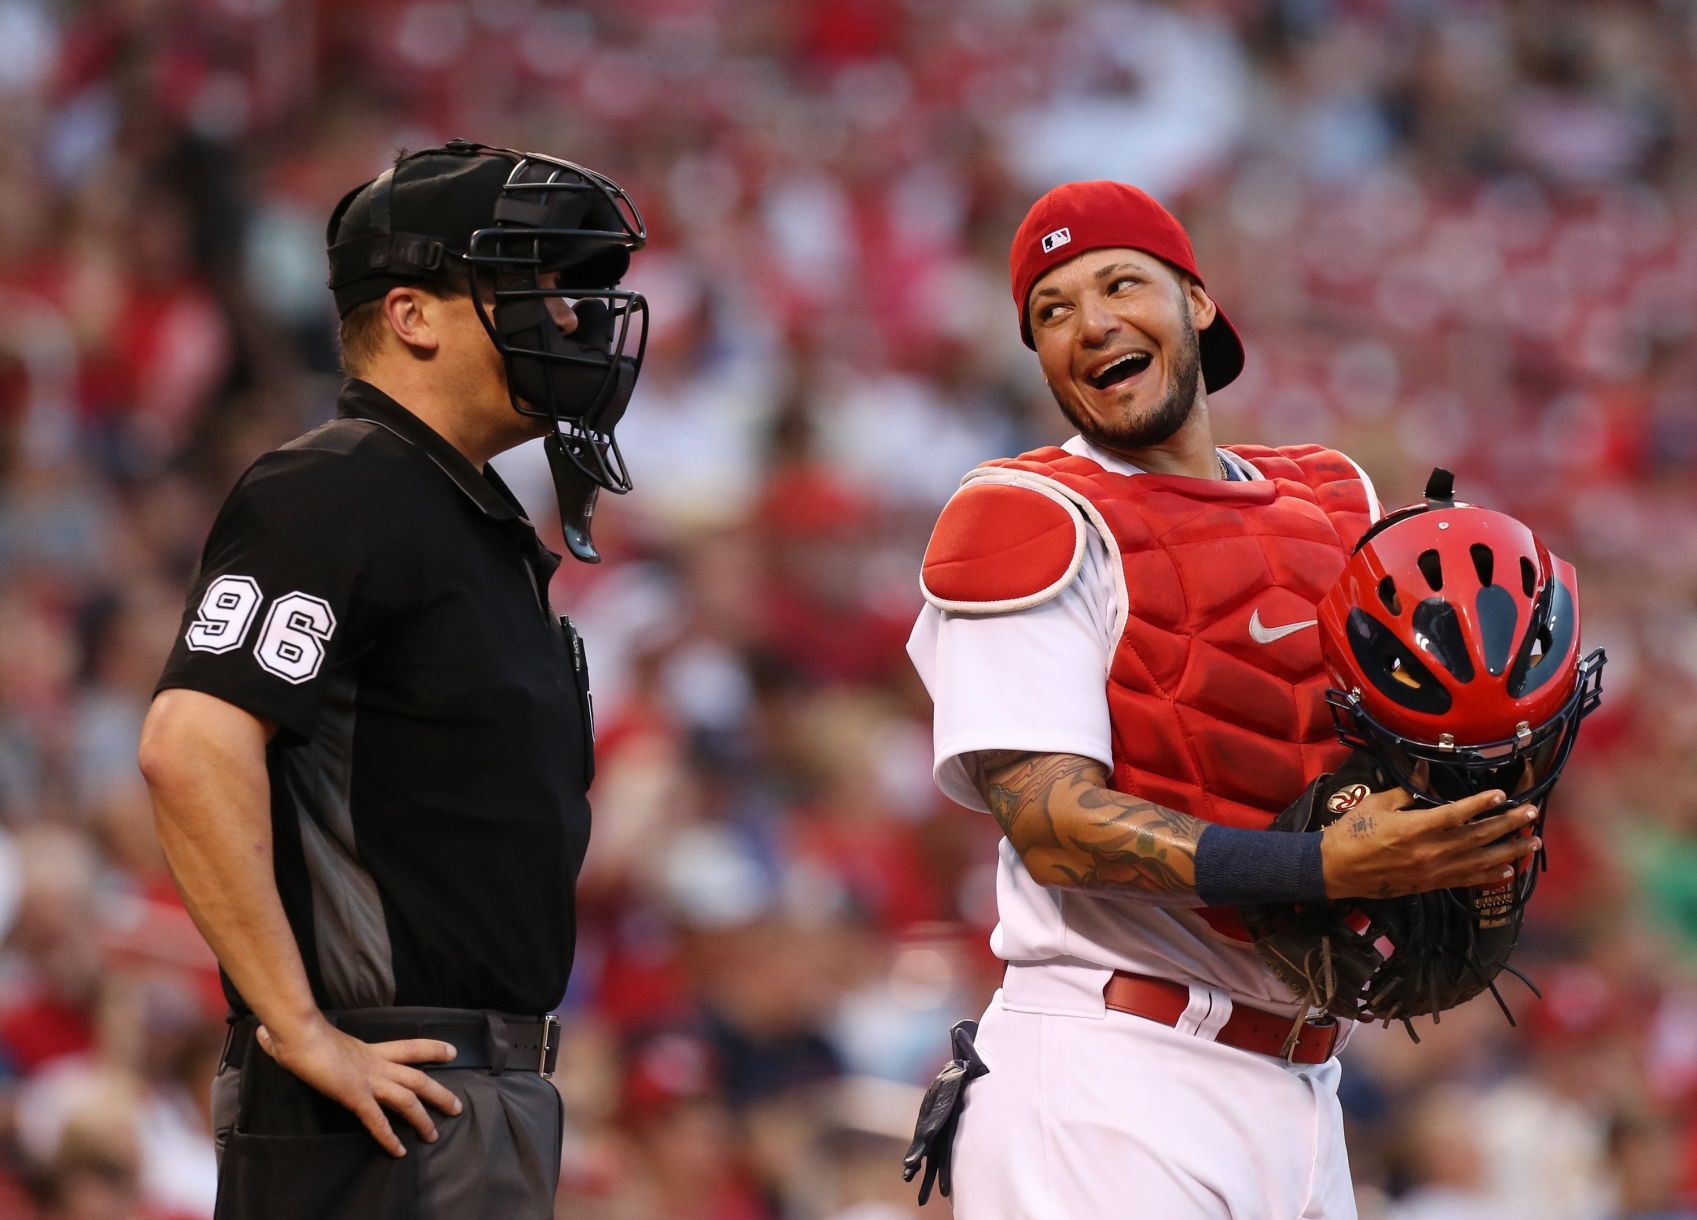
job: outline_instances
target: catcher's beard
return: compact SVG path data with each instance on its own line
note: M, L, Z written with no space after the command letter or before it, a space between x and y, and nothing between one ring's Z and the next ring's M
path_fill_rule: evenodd
M1172 364L1172 373L1167 392L1154 410L1139 418L1103 423L1087 418L1075 408L1051 385L1050 390L1064 416L1085 440L1099 448L1122 451L1130 451L1154 447L1167 441L1188 421L1195 407L1201 376L1199 338L1193 322L1189 300L1182 301L1182 337Z

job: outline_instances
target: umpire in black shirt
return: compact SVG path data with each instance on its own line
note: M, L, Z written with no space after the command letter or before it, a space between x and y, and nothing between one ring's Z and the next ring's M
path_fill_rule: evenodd
M223 966L232 1031L213 1091L220 1152L219 1218L549 1217L562 1137L558 1096L549 1081L574 939L573 888L588 838L593 729L581 641L546 599L557 563L487 460L526 440L545 435L569 550L594 562L589 526L598 490L630 487L613 435L640 368L647 305L616 287L646 233L626 194L602 174L554 158L460 142L408 156L341 200L327 239L347 373L337 419L258 459L227 498L203 552L180 632L143 731L140 754L166 855L189 910Z

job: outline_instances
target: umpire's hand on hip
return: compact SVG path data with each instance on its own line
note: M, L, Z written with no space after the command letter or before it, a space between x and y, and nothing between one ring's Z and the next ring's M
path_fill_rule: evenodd
M1447 888L1498 885L1515 874L1516 862L1534 855L1541 843L1534 835L1518 835L1536 820L1538 810L1530 805L1508 806L1501 790L1486 791L1449 804L1426 808L1416 807L1412 795L1401 787L1371 794L1322 831L1322 864L1328 898L1383 898Z
M405 1150L384 1112L384 1106L403 1116L427 1143L437 1140L436 1128L423 1102L446 1114L459 1115L462 1104L450 1090L411 1064L450 1062L457 1053L451 1044L433 1039L409 1039L370 1044L346 1034L320 1016L286 1040L262 1025L256 1034L261 1048L292 1074L352 1111L377 1141L394 1157L405 1156Z

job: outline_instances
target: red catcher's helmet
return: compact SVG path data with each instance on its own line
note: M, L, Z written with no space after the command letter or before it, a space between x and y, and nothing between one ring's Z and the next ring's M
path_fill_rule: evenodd
M1443 803L1496 787L1522 803L1541 802L1558 780L1575 740L1581 719L1598 705L1604 653L1599 649L1581 659L1577 581L1572 566L1551 554L1524 524L1506 514L1455 502L1450 472L1436 470L1423 502L1391 513L1366 532L1318 612L1322 651L1336 689L1327 692L1340 738L1373 754L1389 777L1424 802Z

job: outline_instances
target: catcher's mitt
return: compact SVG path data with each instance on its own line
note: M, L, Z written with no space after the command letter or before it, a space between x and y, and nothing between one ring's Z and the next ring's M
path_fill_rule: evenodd
M1262 960L1310 1006L1353 1020L1402 1020L1417 1042L1410 1017L1440 1013L1489 989L1512 1025L1513 1017L1494 983L1505 968L1532 987L1532 983L1507 963L1519 935L1529 885L1515 878L1499 886L1477 889L1451 889L1384 899L1357 898L1325 903L1261 904L1239 910ZM1337 772L1320 777L1272 823L1272 830L1311 834L1342 818L1370 794L1396 786L1384 777L1371 755L1357 749Z

